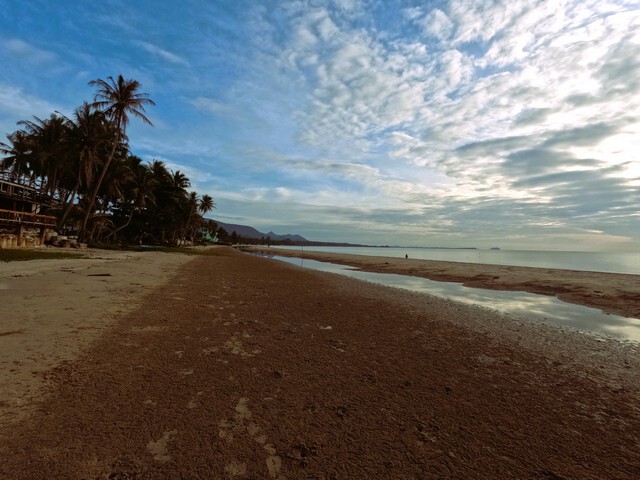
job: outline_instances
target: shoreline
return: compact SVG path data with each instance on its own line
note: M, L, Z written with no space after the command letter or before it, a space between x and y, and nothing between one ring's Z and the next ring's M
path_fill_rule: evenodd
M314 252L270 248L262 246L241 247L242 251L295 258L301 258L352 266L368 272L388 273L425 278L436 281L460 283L466 287L512 291L523 291L536 294L554 296L563 301L598 309L604 312L632 318L640 318L640 275L510 266L387 257L368 256L338 253Z
M176 263L159 251L142 254L150 265L170 278L148 289L131 308L108 314L108 326L46 373L48 395L24 399L30 412L0 431L0 476L17 480L55 478L332 478L597 478L639 478L640 462L634 449L640 429L639 346L608 341L547 325L522 322L486 309L316 271L219 247L209 256L183 257ZM109 282L104 297L117 301L125 287L130 288L141 261L102 262L87 274L113 274L88 278ZM36 274L8 279L12 282L24 281L24 286L61 276L87 280L58 266ZM65 302L79 293L67 286L53 309L64 311ZM29 302L39 299L23 299L22 319L29 319Z

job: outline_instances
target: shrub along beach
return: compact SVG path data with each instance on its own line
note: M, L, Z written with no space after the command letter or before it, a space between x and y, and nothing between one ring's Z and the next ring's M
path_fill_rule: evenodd
M193 256L172 253L88 251L88 258L0 263L0 317L5 319L0 336L0 479L86 478L478 478L640 478L640 393L638 345L516 320L489 310L310 270L221 247L210 247ZM511 268L514 275L532 276L532 269ZM458 275L440 264L442 275ZM620 311L631 302L620 297Z

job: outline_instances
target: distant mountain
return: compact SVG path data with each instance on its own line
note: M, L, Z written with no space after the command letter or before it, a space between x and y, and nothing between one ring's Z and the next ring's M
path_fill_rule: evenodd
M257 239L265 238L269 237L273 240L282 241L289 240L293 242L310 242L302 236L295 234L291 234L279 235L271 231L265 234L250 226L226 223L216 220L214 220L219 227L221 227L230 234L236 231L236 234L246 238Z
M309 242L307 239L297 234L290 234L280 235L273 233L275 232L270 231L265 237L267 236L271 238L279 241L290 240L294 242Z

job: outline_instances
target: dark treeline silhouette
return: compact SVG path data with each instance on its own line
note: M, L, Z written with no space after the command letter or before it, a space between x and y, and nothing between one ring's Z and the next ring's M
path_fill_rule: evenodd
M121 75L116 79L110 76L106 80L98 79L90 82L97 90L92 103L84 103L76 109L70 119L56 111L45 119L37 118L18 122L20 128L7 136L7 143L0 143L0 174L11 181L37 189L40 198L45 198L40 212L56 216L58 233L77 234L81 241L88 242L169 244L173 245L215 237L217 226L202 216L214 208L213 198L190 191L190 181L182 172L169 170L159 159L146 164L130 151L126 129L131 119L138 119L151 126L144 107L155 104L146 94L140 92L140 84L134 80L125 80Z

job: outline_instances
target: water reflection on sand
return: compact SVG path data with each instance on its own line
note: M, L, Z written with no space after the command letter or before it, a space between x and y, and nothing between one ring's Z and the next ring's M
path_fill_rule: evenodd
M360 271L348 266L305 259L273 256L274 259L316 270L335 273L370 282L429 294L469 304L479 305L522 318L552 323L562 326L633 341L640 341L640 320L604 313L600 310L564 302L554 297L521 292L492 290L466 287L459 283L434 281L418 277Z

